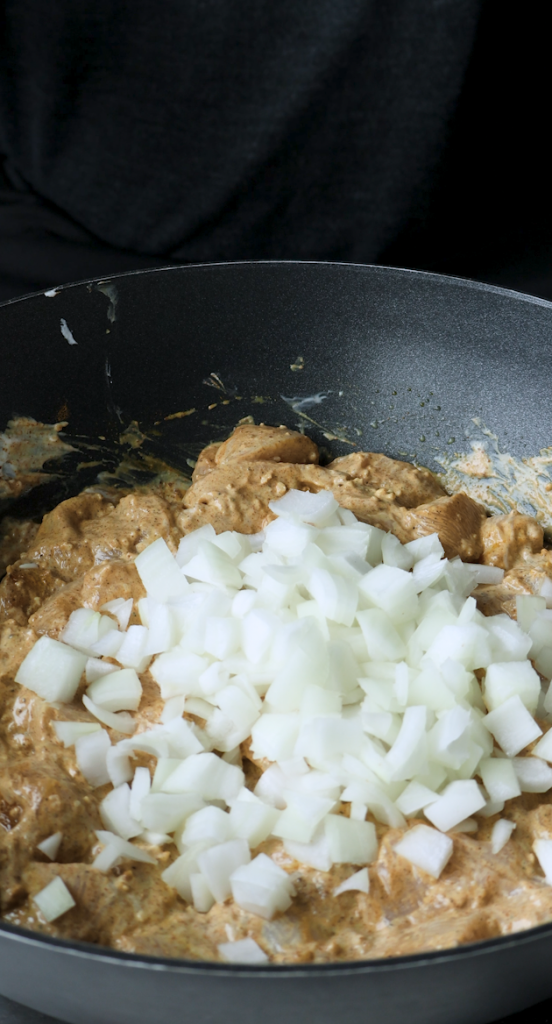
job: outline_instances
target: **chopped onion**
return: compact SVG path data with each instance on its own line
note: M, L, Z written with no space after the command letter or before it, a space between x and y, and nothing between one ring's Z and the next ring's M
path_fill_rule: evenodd
M75 747L77 763L83 775L92 786L97 787L104 785L110 781L106 760L111 743L108 733L101 729L90 733L82 735L75 741Z
M73 746L77 741L81 737L100 730L101 726L97 723L74 721L57 721L53 720L52 726L59 740L67 747Z
M127 734L131 734L135 731L136 724L133 718L125 712L122 712L117 714L97 706L87 695L83 695L83 703L89 712L105 725L118 731Z
M15 681L49 702L70 702L74 697L87 660L86 655L61 642L44 635L33 646L21 664L15 677Z
M395 851L400 855L435 878L439 878L444 868L452 856L453 848L453 842L451 837L422 824L411 828L394 847Z
M333 895L336 896L348 891L359 891L367 894L369 891L369 876L367 868L362 868L344 881L335 889Z
M55 861L62 839L62 832L60 831L51 835L37 845L37 849L44 853L51 861Z
M504 819L500 819L495 822L491 835L491 846L493 854L497 854L505 846L516 827L516 823Z
M295 893L292 882L287 873L265 854L261 853L252 861L234 870L230 877L231 892L236 903L244 909L269 921L277 911L284 912L291 904L291 898ZM209 851L202 857L209 857L214 851Z
M60 876L56 876L48 885L37 893L32 897L39 909L42 915L47 922L52 922L64 914L77 904Z
M220 944L219 943L218 948L222 960L232 963L259 964L268 962L269 958L253 938L248 937L244 939Z

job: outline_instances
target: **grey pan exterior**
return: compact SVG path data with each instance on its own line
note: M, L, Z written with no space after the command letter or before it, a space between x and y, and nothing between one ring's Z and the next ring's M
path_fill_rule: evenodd
M461 451L466 427L477 416L499 436L503 448L518 456L534 454L552 441L550 408L552 305L537 299L456 279L385 268L332 264L270 262L195 266L122 275L105 282L84 282L0 306L0 334L5 369L0 378L0 428L16 413L55 423L62 409L69 422L66 434L78 449L47 483L9 509L12 514L37 513L90 482L81 452L94 443L108 466L114 467L124 448L118 441L122 429L134 419L148 437L142 449L183 468L204 443L223 437L239 418L249 415L269 423L303 423L316 440L337 455L351 450L351 439L361 448L417 459L430 467L449 441ZM427 1024L476 1024L510 1014L552 995L552 925L447 952L343 965L256 969L139 957L44 938L0 925L0 991L10 998L74 1024L141 1024L197 1021L201 1024L264 1024L337 1021ZM71 346L59 327L64 319L77 343ZM194 408L189 416L164 419Z

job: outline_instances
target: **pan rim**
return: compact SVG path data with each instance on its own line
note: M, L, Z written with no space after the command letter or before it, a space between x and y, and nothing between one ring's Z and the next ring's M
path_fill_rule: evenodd
M525 302L531 305L541 306L552 310L552 301L523 292L456 275L451 275L384 264L369 264L327 260L241 260L170 264L160 267L144 268L72 281L53 286L49 289L41 289L0 302L0 309L46 295L50 291L53 297L60 292L75 288L122 279L175 272L175 273L213 268L256 267L264 266L279 267L285 266L343 268L362 271L389 272L421 279L426 279L431 282L451 285L489 293Z

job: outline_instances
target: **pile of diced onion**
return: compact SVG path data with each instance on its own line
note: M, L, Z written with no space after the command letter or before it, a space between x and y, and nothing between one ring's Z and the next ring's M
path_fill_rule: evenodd
M548 595L517 597L517 623L506 615L482 616L471 593L479 583L500 583L503 570L446 558L436 533L403 545L392 535L358 521L326 491L315 494L292 490L269 506L277 518L260 534L249 536L203 527L182 538L175 558L162 538L150 544L134 561L148 596L137 602L141 625L129 625L133 600L112 600L98 612L83 608L73 611L59 641L41 636L23 662L15 679L50 702L72 702L84 671L88 687L82 699L90 720L52 722L60 742L75 746L78 767L91 786L112 785L99 807L105 829L96 833L102 847L92 866L106 872L124 858L156 864L155 849L175 843L178 855L161 877L201 914L231 897L245 910L267 919L291 906L294 879L266 853L253 853L268 837L277 837L294 860L324 872L339 863L359 868L334 892L369 891L368 867L378 854L376 827L367 817L405 832L394 850L437 879L453 853L451 832L478 830L474 815L493 816L521 792L544 792L552 788L552 730L544 735L536 720L552 712L552 695L540 681L552 677L552 612ZM149 668L164 703L158 723L135 730L142 689L139 674ZM49 921L74 904L59 877L35 897ZM253 792L246 787L239 748L245 741L266 767ZM547 879L552 883L552 840L543 837L534 847ZM506 844L515 824L499 817L490 840L495 854ZM62 838L58 832L40 846L54 860ZM141 752L156 758L155 773L132 763ZM237 944L236 958L260 960L265 955ZM429 822L408 827L408 820L423 816ZM529 757L519 754L537 739ZM473 673L485 670L483 685Z

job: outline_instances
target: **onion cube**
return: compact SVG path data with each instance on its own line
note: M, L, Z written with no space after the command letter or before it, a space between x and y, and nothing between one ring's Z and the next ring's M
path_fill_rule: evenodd
M366 864L372 862L377 856L378 846L375 826L372 822L354 820L340 815L329 814L325 819L325 831L328 839L331 858L334 863Z
M205 651L221 661L239 649L241 638L239 622L236 618L211 616L206 619L205 628Z
M109 674L97 680L88 687L87 694L96 705L112 712L124 710L137 710L142 696L142 687L136 671L130 667Z
M515 694L481 720L485 726L494 737L499 745L508 757L513 757L534 740L542 735L542 731L526 708L518 694Z
M528 633L533 622L540 612L544 611L548 605L544 596L525 595L516 595L516 612L517 622L522 630L526 633Z
M201 541L205 540L214 541L216 536L215 530L211 524L207 524L193 531L192 531L180 540L176 558L177 565L181 568L198 552Z
M545 876L545 880L548 884L552 884L552 840L548 839L538 839L533 842L533 849Z
M427 656L438 666L448 659L460 662L466 669L473 671L480 668L486 668L492 661L491 646L488 631L475 623L471 622L463 625L445 625L437 635L427 651Z
M334 806L334 800L289 791L286 795L287 805L273 829L273 834L278 837L304 843L309 843L318 825Z
M85 670L86 683L92 683L102 677L118 670L117 666L107 661L104 661L99 658L91 658L86 661Z
M106 730L102 729L80 736L76 741L75 746L76 758L79 769L85 778L92 786L97 787L104 785L110 781L106 760L107 752L111 745L110 738Z
M488 793L493 801L503 801L517 797L522 793L512 760L505 758L491 757L481 761L478 768L478 772Z
M491 846L493 854L497 854L505 846L516 827L516 823L504 819L500 819L495 822L491 835Z
M535 756L552 763L552 729L549 729L535 746L531 752L533 756Z
M46 921L51 922L55 920L64 914L76 905L75 901L62 879L57 875L48 885L32 897Z
M323 826L321 826L315 832L310 843L301 843L291 840L285 840L283 845L286 853L300 863L308 865L316 870L325 871L329 871L332 866L332 860L330 852L328 839L325 833Z
M67 748L75 744L80 737L91 733L100 731L101 727L99 723L72 721L52 721L52 726L58 738L64 745Z
M117 633L116 623L108 616L104 616L97 612L87 608L78 608L72 612L66 625L59 638L65 643L79 649L90 655L94 653L94 645L109 632Z
M268 961L268 957L254 939L248 937L244 939L226 943L222 943L217 946L222 960L232 963L257 964L262 964Z
M358 603L358 589L353 583L322 568L316 568L310 573L306 587L327 619L349 626L353 623Z
M135 771L131 786L129 809L132 817L138 821L142 821L141 802L149 793L151 788L151 776L148 768L144 767L137 767Z
M252 750L257 757L265 757L271 761L282 761L292 757L299 732L300 720L299 716L296 712L287 714L273 713L261 715L252 727L251 734L252 740L251 744Z
M120 630L125 631L127 628L133 608L133 599L119 598L108 602L101 607L100 611L110 613L116 617Z
M391 779L399 781L411 779L413 775L423 773L427 762L427 739L426 735L427 713L425 706L414 706L406 709L398 736L385 758L385 762L391 773Z
M541 688L539 676L532 666L530 660L521 661L497 662L489 665L486 674L484 692L485 702L490 711L494 710L515 694L519 696L526 708L533 716L536 712Z
M232 894L230 878L237 868L246 865L250 862L250 853L248 843L243 839L232 839L232 840L213 846L201 853L198 858L198 865L207 882L216 902L222 903Z
M215 899L204 876L200 872L196 873L190 873L190 878L189 878L193 904L196 911L200 913L207 913L215 903Z
M55 861L62 839L62 832L60 831L51 835L37 845L37 849L44 853L51 861Z
M150 656L146 653L146 649L148 641L148 630L145 626L139 625L134 625L129 627L124 636L123 642L120 647L116 656L118 661L126 668L132 668L139 672L145 671L151 660Z
M411 574L402 569L388 565L379 565L362 577L358 585L361 592L372 604L386 612L394 623L408 621L415 617L418 605L418 600L415 584Z
M435 792L426 786L418 782L413 780L406 787L400 795L395 801L397 807L407 818L416 816L418 812L436 801L439 797Z
M339 509L339 505L330 490L324 490L314 493L291 488L279 499L269 502L269 508L276 515L285 520L298 520L320 527Z
M549 791L552 787L552 768L541 759L530 757L524 758L514 758L512 763L522 792L533 792L540 793Z
M109 831L101 830L96 830L96 837L104 844L104 848L94 861L92 867L96 870L104 871L108 870L122 857L135 861L156 865L155 858L139 847L123 839L119 836Z
M334 890L333 895L337 896L347 891L359 891L367 894L369 891L369 876L367 868L362 868L344 881Z
M450 783L438 800L424 809L425 816L439 829L443 832L448 831L484 806L486 802L475 780L458 780Z
M130 760L126 750L117 744L108 748L106 756L106 765L110 780L113 786L116 787L126 782L130 782L133 777L134 771L130 764Z
M186 846L192 846L206 838L212 839L217 843L221 843L233 838L231 817L221 809L215 806L208 806L196 811L187 818L185 826L181 836L181 843Z
M287 873L265 854L259 854L253 861L235 869L230 878L231 891L235 901L240 907L269 921L277 911L283 912L289 908L294 891L293 885Z
M144 549L136 558L134 564L149 596L153 597L156 602L164 603L171 599L184 595L188 590L189 584L181 572L175 559L163 538L159 538Z
M246 839L251 849L252 849L269 837L278 821L280 813L276 808L267 805L255 798L253 801L240 799L236 800L232 805L229 816L232 832L235 837Z
M233 563L231 558L219 547L210 541L202 540L199 545L197 554L193 556L182 569L186 576L192 579L204 582L220 588L230 587L239 590L243 582L241 572Z
M142 825L133 819L130 812L130 787L125 783L108 793L99 806L100 815L107 829L126 840L139 835L142 830Z
M198 680L209 666L208 659L193 653L188 653L177 647L158 656L153 663L150 670L151 674L160 687L161 695L164 700L182 694L186 695L203 696L203 691Z
M136 723L130 714L125 712L115 713L107 710L98 706L84 693L82 700L84 705L90 713L96 717L99 721L111 728L130 735L135 731Z
M207 800L221 799L227 803L236 797L244 784L244 775L242 770L236 766L229 764L213 753L204 752L192 755L187 758L168 777L162 785L162 790L169 793L188 792L195 792Z
M406 655L406 646L396 629L388 614L380 608L374 608L361 611L357 613L357 620L362 630L368 653L371 661L401 661Z
M266 654L280 625L280 621L274 613L263 609L253 609L242 619L242 647L247 659L254 664L258 664Z
M435 878L439 878L444 868L452 856L453 850L453 842L450 837L425 825L421 824L411 828L394 847L396 853L408 860L417 867L425 871Z
M168 833L174 832L190 815L201 809L204 800L197 794L191 793L170 794L155 792L150 792L144 795L140 803L140 819L144 827L157 832Z
M21 664L15 677L15 681L34 692L48 702L70 702L74 697L87 660L86 655L56 640L44 635L33 646Z

